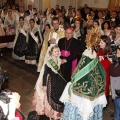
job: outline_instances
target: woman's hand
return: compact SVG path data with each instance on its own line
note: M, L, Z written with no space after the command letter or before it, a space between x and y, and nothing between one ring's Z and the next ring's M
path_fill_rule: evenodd
M66 59L62 59L61 62L63 64L67 62L67 60Z
M112 58L107 57L110 62L113 63L113 62Z

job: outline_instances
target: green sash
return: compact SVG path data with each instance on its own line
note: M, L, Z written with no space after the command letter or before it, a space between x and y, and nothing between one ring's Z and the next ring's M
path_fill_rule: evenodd
M49 60L48 61L51 66L52 66L59 76L61 76L66 83L67 81L62 77L61 72L59 66L51 59Z
M104 94L105 88L105 83L106 75L104 69L101 64L98 60L97 56L95 59L91 59L88 57L83 55L77 67L72 76L72 81L71 81L72 83L69 88L69 95L72 89L73 93L79 96L87 98L91 100L95 100L94 99L102 94Z

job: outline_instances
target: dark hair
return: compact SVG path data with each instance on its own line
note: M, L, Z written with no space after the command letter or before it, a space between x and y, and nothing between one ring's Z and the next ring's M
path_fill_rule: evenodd
M120 27L120 24L117 26L115 27Z
M31 22L32 20L35 24L35 20L34 19L30 19Z
M104 30L104 26L107 22L108 26L108 29L111 29L110 22L108 21L104 21L101 26L102 30Z
M98 20L94 20L94 23L95 21L98 25L99 27L99 21Z
M37 8L33 8L33 10L37 10Z
M46 27L51 28L50 25L51 24L47 24L44 26L48 26Z
M24 17L20 16L22 17L19 17L19 22L21 18L23 21L24 19Z
M32 7L32 5L28 5L28 9L30 7Z
M116 32L115 31L111 31L109 35L110 36L112 36L112 40L115 40L116 36Z
M106 35L101 35L101 37L99 37L103 40L102 41L106 43L106 45L103 51L105 55L106 54L110 52L112 52L111 48L110 44L111 46L111 41L109 37Z
M54 21L58 21L59 23L59 21L58 17L53 17L52 19L52 23Z

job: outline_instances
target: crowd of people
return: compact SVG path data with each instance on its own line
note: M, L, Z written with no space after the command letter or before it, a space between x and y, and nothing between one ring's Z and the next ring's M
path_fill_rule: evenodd
M41 10L38 12L37 8L32 8L32 5L29 5L27 10L22 6L16 8L13 4L10 9L4 8L1 13L0 24L0 36L5 35L11 35L15 34L15 39L13 43L13 47L12 58L19 60L25 60L25 63L28 64L37 65L37 70L40 74L35 87L35 91L33 99L33 104L34 108L39 115L45 115L51 119L57 120L62 118L64 120L102 120L102 112L103 108L107 109L109 102L110 85L111 83L112 97L114 102L115 108L114 120L120 120L120 81L119 83L120 75L120 11L120 7L116 7L114 11L109 11L108 9L102 10L95 10L91 8L86 5L82 8L77 10L71 6L67 9L63 6L56 5L55 9L51 8L47 8L44 12Z

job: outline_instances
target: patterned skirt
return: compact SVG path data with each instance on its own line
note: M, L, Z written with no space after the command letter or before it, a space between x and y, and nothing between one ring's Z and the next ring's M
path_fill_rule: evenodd
M82 114L81 116L78 109L78 108L74 106L70 103L66 102L65 104L65 108L63 113L62 120L83 120ZM94 107L93 111L93 115L88 118L87 120L103 120L103 111L102 111L103 109L103 105L98 105Z

